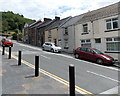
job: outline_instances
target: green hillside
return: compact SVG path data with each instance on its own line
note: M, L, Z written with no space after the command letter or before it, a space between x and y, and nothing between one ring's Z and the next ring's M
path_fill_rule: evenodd
M11 11L7 11L9 12L0 12L0 15L2 15L2 33L9 32L17 32L19 28L19 31L23 32L22 31L23 28L25 23L29 23L30 24L34 22L35 22L35 20L27 19L29 18L24 18L24 16L19 14L16 14Z

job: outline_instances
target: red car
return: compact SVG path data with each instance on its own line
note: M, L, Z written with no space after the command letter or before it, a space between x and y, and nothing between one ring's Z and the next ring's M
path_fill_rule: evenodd
M2 46L9 47L9 46L13 47L13 42L9 39L3 39L2 41L1 39Z
M81 58L86 59L97 62L97 63L102 64L114 64L114 59L113 58L109 56L94 48L88 47L79 47L74 50L74 54L75 58Z

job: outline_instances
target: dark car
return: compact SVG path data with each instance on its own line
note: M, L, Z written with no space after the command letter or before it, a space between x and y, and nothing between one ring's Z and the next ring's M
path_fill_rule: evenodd
M1 40L2 46L7 47L11 46L12 48L13 46L13 42L9 39L3 39Z
M112 58L112 57L105 54L98 50L94 48L88 47L79 47L74 50L74 54L75 58L81 58L89 60L94 61L100 64L114 64L114 58Z

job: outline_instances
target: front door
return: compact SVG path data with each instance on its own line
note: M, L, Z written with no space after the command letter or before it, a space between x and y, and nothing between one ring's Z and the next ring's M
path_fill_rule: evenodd
M101 50L102 46L101 45L101 38L97 38L96 40L95 38L95 48L99 50Z

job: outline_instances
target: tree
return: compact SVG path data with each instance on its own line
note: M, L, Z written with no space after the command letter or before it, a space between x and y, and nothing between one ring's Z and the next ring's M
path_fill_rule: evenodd
M25 23L30 23L28 24L35 22L35 20L27 19L29 18L24 18L24 16L22 15L16 14L11 11L7 11L9 12L0 12L2 15L2 30L3 32L10 31L16 31L18 28L22 33L22 30L24 26Z

